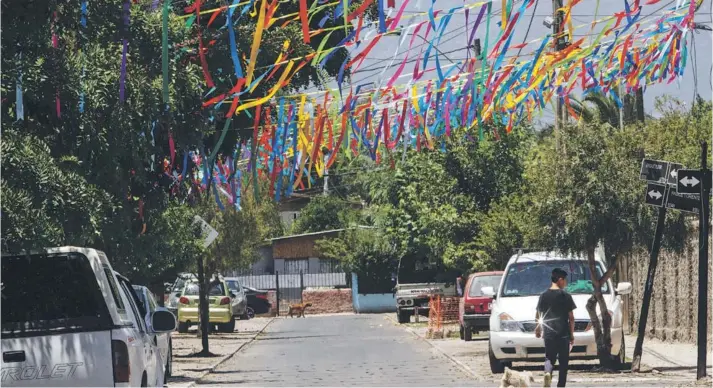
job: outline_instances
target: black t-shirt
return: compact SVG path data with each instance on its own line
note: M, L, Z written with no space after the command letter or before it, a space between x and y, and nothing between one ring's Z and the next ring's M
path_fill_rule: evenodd
M570 294L563 290L549 289L541 294L537 307L539 313L543 323L544 338L548 339L555 338L570 338L569 323L569 313L574 310L576 306Z

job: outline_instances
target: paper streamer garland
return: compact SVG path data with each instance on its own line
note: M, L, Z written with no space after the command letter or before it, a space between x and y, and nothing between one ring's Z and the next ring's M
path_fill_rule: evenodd
M535 1L500 0L502 10L498 18L492 11L492 1L483 1L445 10L436 9L437 0L432 0L426 13L403 15L409 0L403 0L397 10L394 0L376 0L378 20L364 22L364 12L375 0L367 0L350 13L348 0L313 2L299 0L297 13L274 17L279 0L238 0L213 10L202 10L200 0L186 8L188 26L197 21L197 49L207 88L205 108L229 107L219 142L209 154L184 151L181 175L174 172L176 152L170 130L171 160L166 173L178 183L188 182L202 190L213 189L218 207L225 201L239 209L240 192L251 182L256 199L259 195L257 182L261 177L270 181L271 193L276 200L296 189L311 185L313 172L320 177L334 162L338 153L352 157L362 153L377 161L390 160L397 147L435 150L444 148L443 138L456 134L467 134L476 128L481 138L486 123L503 124L507 130L541 112L554 99L564 102L570 115L577 116L569 106L569 95L575 90L608 94L621 104L617 89L622 85L627 92L653 83L672 82L682 75L686 65L687 43L685 37L692 25L696 3L691 0L680 0L651 23L645 23L641 8L659 1L624 1L623 10L584 25L594 32L594 25L604 26L594 38L574 40L573 8L582 0L570 0L562 10L565 19L560 33L518 44L512 40L525 12ZM362 49L341 64L337 79L338 89L328 90L323 97L313 94L281 95L278 103L272 99L289 84L292 77L308 64L320 71L339 48L358 47ZM227 91L213 81L205 55L212 45L204 45L200 14L212 13L209 25L222 12L226 12L226 30L235 79ZM380 38L398 31L403 34L399 46L409 41L404 59L393 63L399 49L380 73L376 89L361 93L361 85L343 85L345 72L357 73ZM273 65L257 67L263 32L276 25L284 27L292 22L300 23L303 43L312 43L321 38L318 50L304 57L291 58L288 41ZM470 47L482 24L486 25L482 56L444 65L438 47L454 17L465 16L465 40ZM217 151L231 128L232 116L243 112L254 119L253 138L249 143L237 145L234 153L225 160ZM168 112L170 97L168 23L171 1L165 0L162 7L162 96L164 112ZM257 21L245 73L238 50L235 23L247 14ZM131 2L127 0L123 4L124 17L119 100L124 103ZM328 9L333 20L343 19L345 24L323 29L326 16L315 31L309 28L313 16ZM20 70L16 87L16 117L22 119L22 74ZM348 28L349 32L337 46L325 46L331 32ZM251 96L260 83L278 78L265 96ZM552 42L566 34L570 46L556 52L549 51ZM531 59L522 61L509 52L532 46ZM57 13L53 13L52 46L58 50ZM86 29L87 1L82 0L80 25ZM424 45L416 46L414 37L424 30ZM307 103L316 106L313 118L305 114ZM56 95L56 115L61 118L59 88ZM383 74L394 64L396 71L386 80ZM491 21L500 22L491 41ZM84 93L80 93L80 112L84 110ZM425 21L409 23L418 16L425 16ZM187 161L198 167L191 174ZM152 0L151 9L158 8L158 0ZM238 17L233 17L237 8L242 7ZM415 61L412 72L406 66ZM271 112L277 112L275 124Z

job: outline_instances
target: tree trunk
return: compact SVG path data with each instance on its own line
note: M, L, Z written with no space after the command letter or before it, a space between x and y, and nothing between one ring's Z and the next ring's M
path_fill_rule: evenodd
M209 340L208 336L209 332L209 310L205 277L203 257L199 255L197 259L197 274L199 286L199 315L200 319L199 326L199 330L201 335L202 349L201 354L205 355L209 355Z
M588 313L591 321L597 347L597 353L601 366L606 369L612 369L611 342L611 328L612 318L609 314L606 302L601 291L601 284L607 280L607 274L600 279L596 270L595 253L595 246L587 248L587 256L594 292L587 302L586 307ZM601 322L596 313L596 307L598 304L601 314ZM608 271L609 276L612 274Z

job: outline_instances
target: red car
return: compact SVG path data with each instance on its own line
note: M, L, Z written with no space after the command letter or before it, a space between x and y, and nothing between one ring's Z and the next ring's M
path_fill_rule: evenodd
M459 308L460 338L466 341L471 341L474 332L487 331L489 328L492 298L483 295L481 289L488 286L498 290L503 271L495 271L471 274L468 279L464 288L463 295L460 299Z

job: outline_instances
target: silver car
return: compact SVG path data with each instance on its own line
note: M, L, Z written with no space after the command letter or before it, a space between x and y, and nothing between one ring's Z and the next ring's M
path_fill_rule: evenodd
M168 331L163 333L155 334L153 340L159 351L160 359L164 366L164 382L168 380L172 373L172 344L171 335ZM147 323L147 327L151 327L150 325L152 314L158 310L165 309L157 305L157 301L155 295L145 286L134 285L133 288L143 305L146 313L145 319Z
M233 310L233 314L241 319L248 319L247 310L247 298L245 292L239 279L234 277L226 277L224 279L230 291L234 295L234 299L232 304Z
M168 296L165 304L166 308L171 312L177 317L178 315L178 301L185 286L187 282L192 281L197 281L197 277L190 273L180 273L172 285L167 288L167 292Z

